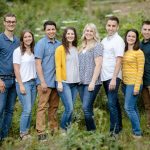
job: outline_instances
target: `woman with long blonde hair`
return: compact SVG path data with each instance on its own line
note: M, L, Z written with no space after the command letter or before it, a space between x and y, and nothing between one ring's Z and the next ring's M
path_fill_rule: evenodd
M79 51L79 72L80 76L79 93L82 102L82 106L84 113L86 125L88 131L95 130L96 128L93 116L94 116L93 111L93 104L100 88L102 83L100 77L100 73L102 61L103 50L103 46L101 45L99 35L96 27L95 24L91 23L90 23L86 25L83 31L83 34L81 39L82 41Z

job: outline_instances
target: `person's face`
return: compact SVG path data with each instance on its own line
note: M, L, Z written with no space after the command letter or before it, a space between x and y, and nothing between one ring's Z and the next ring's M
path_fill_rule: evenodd
M119 27L117 22L113 20L108 20L106 25L106 29L108 34L108 36L112 36L113 35L118 31Z
M16 24L16 18L14 17L6 17L4 21L4 26L6 31L13 32L15 30Z
M33 41L33 38L31 33L27 32L26 32L23 37L23 42L25 46L30 46Z
M69 43L72 43L73 42L75 38L75 34L73 30L69 29L66 34L66 38Z
M56 34L56 29L54 25L47 25L45 29L45 32L49 39L54 39Z
M87 27L85 31L84 35L86 39L86 40L90 40L94 38L94 31L91 27Z
M136 41L136 37L137 39L136 34L136 33L132 31L130 31L127 33L126 40L129 46L130 45L134 45Z
M150 38L150 25L144 24L142 27L141 33L142 33L144 40L149 40Z

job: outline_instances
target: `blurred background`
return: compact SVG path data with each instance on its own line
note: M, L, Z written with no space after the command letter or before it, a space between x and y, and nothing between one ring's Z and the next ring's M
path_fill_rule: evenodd
M150 0L0 0L0 32L4 31L2 25L3 21L3 17L2 17L5 13L10 12L15 13L17 17L17 24L16 33L19 37L20 32L25 29L31 29L34 33L37 40L43 36L43 23L47 20L52 20L56 22L58 27L58 37L60 40L63 29L67 26L72 26L76 27L78 34L78 38L80 39L82 32L83 28L86 23L92 22L96 24L102 39L105 35L105 22L106 18L112 15L118 16L120 20L120 34L123 35L126 29L131 28L135 28L140 30L141 22L146 19L150 19Z

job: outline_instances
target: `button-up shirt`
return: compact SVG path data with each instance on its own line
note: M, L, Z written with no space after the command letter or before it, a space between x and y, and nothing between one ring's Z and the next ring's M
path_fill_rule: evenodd
M42 63L42 68L44 76L45 81L48 86L49 87L53 88L57 87L55 85L55 63L54 56L56 48L61 44L58 40L56 40L53 42L51 42L49 38L46 35L45 37L38 41L38 42L35 47L34 52L34 54L36 59L41 59ZM41 82L38 76L37 81L37 85L40 84L41 84Z

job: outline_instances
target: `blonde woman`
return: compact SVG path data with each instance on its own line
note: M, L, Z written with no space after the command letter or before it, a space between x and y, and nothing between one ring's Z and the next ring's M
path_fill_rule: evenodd
M93 111L93 104L100 88L102 83L100 78L100 74L101 66L102 62L103 48L100 42L99 35L96 26L92 23L90 23L86 25L83 31L82 39L82 43L80 47L79 54L79 72L80 76L79 93L82 102L82 106L84 113L86 125L86 127L88 131L95 130L96 128L93 116L94 116Z

